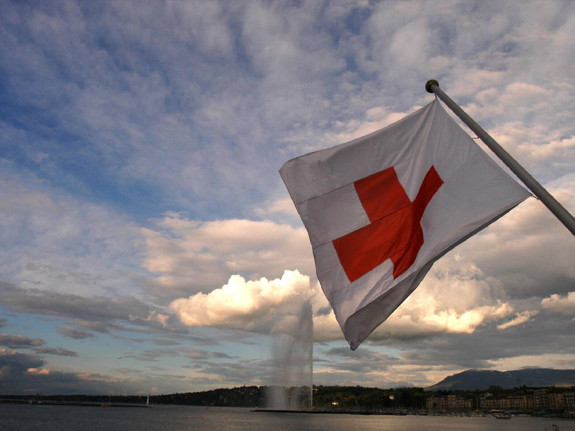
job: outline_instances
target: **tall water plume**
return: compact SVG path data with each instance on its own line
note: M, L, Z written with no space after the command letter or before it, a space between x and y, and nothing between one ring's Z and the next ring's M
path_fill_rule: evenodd
M313 400L313 328L312 306L310 302L306 302L290 324L281 334L274 335L272 343L272 358L274 369L273 385L268 388L267 401L267 408L281 410L299 410L312 408Z

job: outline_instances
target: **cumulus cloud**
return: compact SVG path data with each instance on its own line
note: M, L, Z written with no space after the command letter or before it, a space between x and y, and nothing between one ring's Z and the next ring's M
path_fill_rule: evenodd
M413 294L413 298L406 301L380 326L367 338L366 344L377 345L384 345L393 340L404 340L422 339L445 334L473 334L481 326L494 321L500 321L513 313L514 309L510 304L498 302L493 305L472 305L468 310L456 311L449 302L441 303L433 298L433 293L422 286L417 293ZM332 312L328 315L314 315L314 337L317 342L321 342L343 340L342 332Z
M256 221L244 219L219 220L202 222L188 219L177 213L167 213L158 223L158 230L143 229L147 247L143 264L148 271L158 275L148 288L156 297L172 299L198 292L208 292L223 285L231 274L238 274L251 279L282 273L287 268L297 268L305 274L314 274L313 262L307 233L300 227L295 228L286 224L278 224L271 221Z
M554 294L548 297L543 299L541 302L542 307L547 310L567 315L575 315L575 292L569 292L565 298L557 294Z
M437 262L417 290L368 338L367 342L379 344L394 339L401 340L418 339L445 334L473 334L483 325L502 320L514 312L513 305L505 301L501 286L496 280L487 278L478 267L453 251Z
M310 285L309 277L302 274L298 271L289 271L285 270L281 278L270 280L264 278L246 281L243 277L236 275L231 276L227 284L206 294L198 293L187 298L182 298L171 302L170 307L177 315L183 323L189 326L209 326L232 327L254 330L263 330L267 332L285 316L299 312L303 304L310 300L315 293Z
M504 301L506 296L500 282L483 274L479 268L460 255L453 253L437 263L419 289L367 340L376 343L391 339L410 339L442 334L473 333L481 326L493 322L501 322L515 313L513 305ZM309 278L296 271L285 271L281 279L269 280L265 278L248 281L238 274L230 277L227 284L208 293L198 293L187 298L181 298L171 302L170 308L185 325L194 326L237 327L245 329L268 331L273 325L272 321L280 321L283 315L295 313L301 301L314 296L314 339L319 342L342 340L343 336L331 309L317 285L312 289ZM518 325L528 314L520 313L506 326Z

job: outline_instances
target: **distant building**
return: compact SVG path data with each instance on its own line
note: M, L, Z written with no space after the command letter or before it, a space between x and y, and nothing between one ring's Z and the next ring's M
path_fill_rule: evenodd
M565 408L569 410L575 410L575 392L568 392L564 394L564 396Z
M457 395L448 395L446 396L434 396L426 398L426 407L429 411L440 412L456 412L469 411L473 409L473 400Z
M478 395L470 393L466 395L431 395L426 398L426 409L432 413L466 412L477 409L487 412L492 411L504 411L529 413L534 412L551 412L575 418L575 393L572 388L560 387L547 387L536 389L529 389L525 388L512 391L507 391L505 396L495 396L491 393L485 393Z
M548 408L547 397L547 390L546 388L542 388L540 389L536 389L533 393L534 405L534 409L537 410L545 410Z
M528 395L514 395L503 397L494 397L491 393L479 399L479 410L504 410L525 411L533 409L533 397Z
M547 394L547 399L548 409L556 411L557 410L564 410L565 408L564 394L562 393L556 393L552 392Z

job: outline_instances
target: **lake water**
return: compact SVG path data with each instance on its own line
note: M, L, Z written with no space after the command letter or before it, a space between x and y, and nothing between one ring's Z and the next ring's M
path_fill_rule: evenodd
M116 408L30 405L0 405L0 431L50 431L54 430L109 431L175 431L192 430L215 431L235 430L274 431L294 430L301 431L465 431L550 431L555 423L560 431L575 431L575 421L543 418L515 417L510 420L500 420L490 417L379 416L304 414L269 413L253 413L249 409L233 408L214 408L179 406L154 406L150 408Z

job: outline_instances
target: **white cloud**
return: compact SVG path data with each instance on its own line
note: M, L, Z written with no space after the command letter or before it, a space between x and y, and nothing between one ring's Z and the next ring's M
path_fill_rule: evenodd
M534 294L541 297L554 287L564 290L566 281L575 277L575 267L572 260L575 255L575 244L566 228L549 212L541 202L535 199L528 199L483 232L459 246L456 251L474 262L487 276L497 278L505 287L508 296L513 298L528 297ZM573 179L566 177L553 187L548 187L549 191L568 209L573 208L575 195L571 186Z
M372 335L371 341L377 342L389 338L405 338L424 337L440 334L472 334L482 325L503 319L513 313L513 306L501 299L501 289L497 281L484 276L478 268L465 262L457 263L457 256L448 257L444 261L439 261L419 287Z
M283 318L287 315L298 314L303 304L310 300L316 293L311 287L309 278L298 271L285 271L281 279L269 280L265 278L246 281L243 277L236 275L231 276L225 285L206 294L198 293L187 298L181 298L170 302L170 309L175 312L181 321L188 326L203 326L232 327L250 330L264 330L266 333Z
M554 294L548 297L543 299L541 302L542 307L547 310L567 315L575 315L575 292L569 292L565 298L557 294Z
M575 136L563 136L561 130L550 130L548 126L537 123L532 125L521 122L511 122L502 125L493 131L493 135L497 137L498 142L516 156L527 168L540 170L542 166L548 172L540 174L548 176L551 167L554 175L568 174L570 167L575 161Z
M498 280L485 276L478 267L455 253L451 253L438 261L419 287L389 318L368 337L367 342L377 344L390 339L411 339L443 334L472 334L483 325L504 320L514 313L514 306L505 300L505 294L501 284ZM328 315L316 315L314 319L315 341L331 341L344 338L332 312Z
M287 268L298 269L305 274L314 274L313 260L307 234L303 228L295 228L286 224L279 224L269 221L255 221L243 219L219 220L207 222L193 221L173 213L169 213L157 223L161 230L143 229L147 247L143 264L147 270L158 275L151 288L154 295L174 298L197 292L208 292L222 285L231 274L239 274L251 279L282 273Z
M516 313L516 317L509 321L501 324L497 326L498 329L503 330L513 327L521 325L529 321L533 317L539 313L536 311L530 311L528 310L517 314Z
M138 281L144 272L137 266L136 254L140 236L134 224L104 206L77 199L58 189L27 171L19 171L13 164L0 159L0 239L4 246L0 250L0 270L4 275L4 280L16 283L21 287L88 296L103 294L117 296L120 286L124 294L139 292Z
M504 357L498 360L493 361L493 369L502 370L515 370L525 368L538 368L542 367L546 368L567 369L573 369L573 354L568 354L547 352L547 353L539 355L533 355L528 353L509 357Z
M328 139L335 143L344 143L369 134L385 127L399 120L420 107L415 107L407 113L401 112L389 112L388 108L380 107L375 107L366 111L366 118L362 121L354 119L347 122L337 122L337 128L341 130Z
M396 31L391 42L389 49L393 56L392 61L397 63L400 68L418 68L422 66L422 59L427 59L430 55L429 44L433 36L429 30L427 20L422 18L410 22Z
M264 219L273 221L279 224L287 223L293 226L301 226L302 224L301 220L297 212L297 210L291 198L286 197L281 199L277 199L268 203L260 208L257 208L253 211L256 216L264 218Z
M337 340L345 341L343 334L335 317L335 314L331 308L329 314L318 314L314 315L314 342L325 342Z

